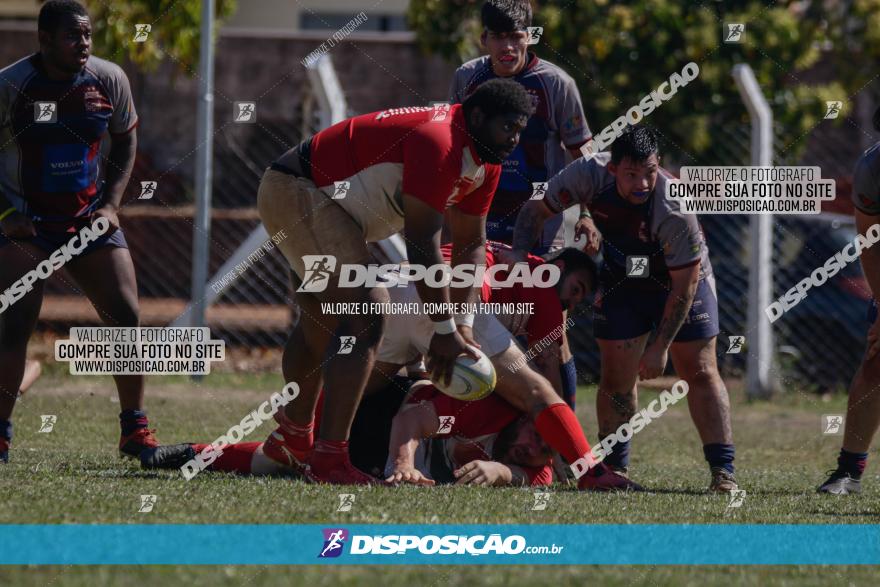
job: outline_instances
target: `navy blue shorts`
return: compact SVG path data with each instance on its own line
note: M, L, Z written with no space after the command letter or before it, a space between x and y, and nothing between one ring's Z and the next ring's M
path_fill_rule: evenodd
M669 293L664 291L652 292L618 286L604 295L605 287L601 283L594 308L594 335L596 339L611 340L624 340L638 337L654 330L660 323ZM699 281L695 297L686 319L673 342L686 342L716 337L720 332L719 323L717 297L713 275Z
M37 228L37 236L27 239L9 239L0 232L0 248L10 245L16 242L22 243L26 242L36 246L48 254L52 253L70 241L77 233L60 233L43 231ZM107 247L129 248L123 232L121 228L111 234L102 236L87 246L78 256L84 256L100 248Z

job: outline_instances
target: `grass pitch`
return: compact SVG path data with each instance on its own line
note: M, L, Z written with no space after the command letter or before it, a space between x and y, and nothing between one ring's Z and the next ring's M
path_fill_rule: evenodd
M620 495L586 494L556 485L547 510L533 512L531 492L523 489L433 488L323 488L281 478L252 478L206 472L187 482L177 472L145 472L133 461L117 457L118 407L111 378L72 377L52 368L18 404L14 418L16 435L10 464L0 469L0 523L219 523L224 524L515 523L536 524L681 523L876 524L880 519L880 480L872 466L864 478L864 494L843 499L815 494L815 489L834 462L841 438L821 434L821 415L845 413L845 397L825 401L794 391L772 403L748 403L737 389L731 391L738 481L748 494L741 508L728 508L728 498L706 494L709 476L699 440L683 401L643 430L633 441L631 476L650 490L645 493ZM0 567L0 585L116 585L140 579L178 585L373 585L568 584L635 585L782 585L875 584L877 569L866 567L460 567L438 566L406 567L117 567ZM148 379L148 408L151 422L162 442L212 441L283 385L279 375L213 374L196 383L180 377ZM591 440L595 440L594 387L581 387L578 411ZM336 512L339 492L357 494L351 512ZM141 494L156 494L156 505L151 513L138 513ZM39 434L42 414L58 416L53 432ZM262 440L270 430L267 423L246 440ZM640 402L643 406L657 394L645 390Z

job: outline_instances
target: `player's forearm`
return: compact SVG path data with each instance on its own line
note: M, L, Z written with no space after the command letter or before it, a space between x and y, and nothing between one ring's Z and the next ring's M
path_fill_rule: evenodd
M543 201L528 201L521 209L517 217L514 230L512 245L514 250L523 251L530 251L537 240L547 219L552 215L552 211L545 205Z
M428 267L444 263L442 256L439 250L439 231L435 238L413 237L407 234L409 262L413 264ZM415 283L421 301L426 304L448 304L450 300L449 287L429 287L424 280L420 280ZM430 314L431 319L436 322L446 320L452 317L450 313Z
M415 462L415 456L421 437L418 433L418 428L414 413L410 410L409 412L401 413L395 416L392 422L392 429L389 444L389 453L396 468L414 468Z
M451 266L456 267L462 264L467 264L476 268L485 266L486 262L485 241L477 243L469 243L460 249L455 244L453 247L453 253L451 261ZM450 298L453 303L459 303L476 304L479 300L480 284L475 284L475 287L458 287L450 288Z
M136 130L132 131L126 134L113 137L111 148L108 158L104 203L118 208L121 204L124 193L129 181L136 157L137 143Z
M655 344L659 344L668 349L678 333L686 318L695 297L698 281L694 281L683 284L674 284L666 302L662 319L657 331L657 338Z
M867 248L863 248L860 260L865 277L875 298L880 297L880 247L874 246ZM876 216L870 216L860 212L856 212L856 219L857 229L861 235L865 235L869 228L875 224L880 222L880 215Z

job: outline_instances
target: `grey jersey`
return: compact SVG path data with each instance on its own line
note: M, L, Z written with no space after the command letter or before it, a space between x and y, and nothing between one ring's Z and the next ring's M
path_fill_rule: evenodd
M579 92L573 79L560 68L529 53L526 67L517 75L511 78L521 84L531 96L535 107L535 112L521 136L519 145L504 163L500 182L487 219L487 231L489 239L510 244L518 210L532 195L535 183L546 182L566 165L565 148L577 149L591 138L591 133L585 118ZM490 57L484 56L465 63L456 70L449 93L452 102L462 102L483 83L497 77L492 69ZM560 215L546 230L541 246L548 247L553 243L562 219Z
M551 180L544 200L553 212L560 212L579 203L587 205L591 211L595 224L603 235L604 270L616 276L625 276L626 257L636 255L655 256L657 260L650 263L650 271L655 280L628 280L637 281L661 283L668 279L668 270L682 268L701 262L701 276L711 275L711 266L703 233L696 216L680 212L680 202L666 198L669 182L680 181L661 168L653 194L642 204L631 204L618 194L615 178L607 168L611 153L602 152L588 159L582 158L571 163Z
M866 151L858 161L855 168L852 195L852 199L856 208L866 214L873 215L880 215L880 141Z

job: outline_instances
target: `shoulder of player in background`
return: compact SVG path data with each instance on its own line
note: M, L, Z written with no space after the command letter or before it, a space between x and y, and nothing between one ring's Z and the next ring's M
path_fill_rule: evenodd
M107 76L114 77L121 75L125 75L125 73L121 66L111 61L98 57L94 55L90 55L85 65L85 69L90 71L101 77Z
M490 66L489 58L488 54L483 56L477 57L466 62L457 68L456 73L473 71Z
M36 53L32 53L0 69L0 86L6 86L16 83L11 77L17 74L27 74L36 70L31 59L35 58Z
M551 62L541 58L538 58L536 64L532 67L531 72L546 78L553 79L563 84L570 83L574 84L574 80L570 74L563 68Z

